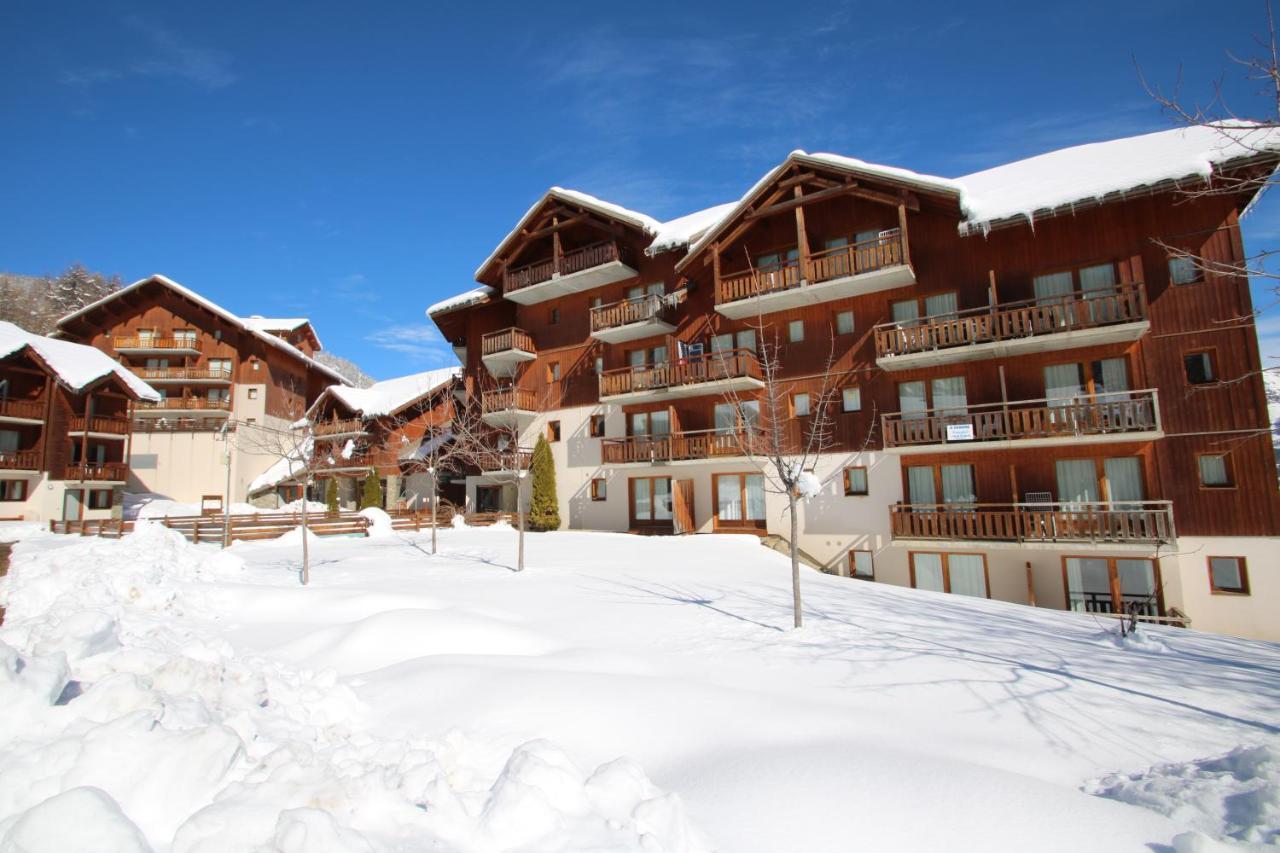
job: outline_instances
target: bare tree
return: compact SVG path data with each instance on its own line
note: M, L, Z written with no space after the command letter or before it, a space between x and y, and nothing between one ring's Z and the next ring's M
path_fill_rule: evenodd
M294 406L298 411L290 413L290 425L284 429L261 423L239 423L233 438L229 438L237 448L252 454L268 456L274 460L273 464L282 467L285 479L291 479L303 485L300 521L302 544L301 584L305 585L309 582L308 493L314 482L315 470L313 459L315 444L314 424L305 418L300 407ZM230 494L226 500L227 524L229 529Z
M763 386L755 395L732 392L725 396L733 403L737 421L733 436L739 450L760 469L766 492L786 497L790 531L789 542L793 597L793 621L795 629L803 626L802 601L800 580L799 507L801 501L816 494L823 484L818 478L815 470L820 456L836 445L834 410L838 395L834 331L829 335L830 347L817 393L800 389L812 387L811 381L785 378L783 374L782 346L777 335L761 316L754 325L759 351L758 358ZM747 357L745 353L735 350L711 354L712 366L725 376L734 375L730 361ZM797 420L792 410L793 398L796 393L807 393L807 421ZM864 450L872 433L869 429Z

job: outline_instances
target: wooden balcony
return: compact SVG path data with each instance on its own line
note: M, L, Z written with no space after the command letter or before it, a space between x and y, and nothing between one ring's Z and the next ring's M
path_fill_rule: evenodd
M521 364L536 359L537 351L531 335L522 329L511 327L486 334L482 338L481 346L482 362L494 377L508 378L513 377Z
M635 277L638 273L630 264L630 254L627 247L612 241L605 241L567 252L560 256L508 270L504 273L503 290L506 299L527 306Z
M315 421L312 428L313 434L316 438L329 440L360 436L365 435L367 431L363 420L359 418L352 418L348 419L332 419Z
M1139 282L1118 284L1112 292L1079 292L1051 299L1018 301L904 323L885 323L874 328L878 366L888 370L902 370L1065 349L1133 341L1145 334L1150 327L1144 286Z
M308 470L317 475L334 474L366 473L375 466L374 457L366 450L354 450L344 458L339 448L332 450L319 450L312 455L308 462Z
M669 305L666 297L654 293L642 297L627 299L607 305L592 308L590 313L591 336L606 343L618 343L666 334L675 330L674 309Z
M149 417L137 417L132 424L132 431L136 434L149 434L171 432L209 432L226 430L235 431L234 423L228 421L226 417L157 417L153 414Z
M164 416L177 412L199 412L203 414L220 415L226 415L231 409L231 401L218 399L212 400L201 397L172 397L157 402L141 401L135 404L135 414L142 417L157 417Z
M1162 436L1157 392L1153 389L1104 395L1090 399L1062 400L1043 399L930 410L916 413L895 413L882 415L882 431L886 450L903 454L982 449L1002 449L1086 443L1104 443L1153 440Z
M599 379L599 395L601 401L626 402L687 397L738 392L753 392L765 387L756 353L742 349L704 355L700 358L664 363L623 368L604 372Z
M100 416L89 418L82 416L72 416L68 422L68 429L70 433L77 434L87 433L122 438L126 437L130 431L130 421L127 417Z
M659 435L639 435L602 440L602 465L644 465L702 461L747 456L760 435L755 432L726 432L711 430L701 430Z
M0 420L30 423L42 423L44 416L44 401L38 400L0 399Z
M40 467L39 452L35 450L21 450L17 451L0 451L0 470L6 470L37 471Z
M1091 503L999 504L943 504L925 505L897 504L890 507L892 536L896 540L910 540L1036 544L1154 545L1171 542L1176 538L1171 501L1149 501L1118 504Z
M806 260L802 269L799 261L718 277L716 284L716 312L733 319L741 319L762 314L792 309L915 284L914 270L907 261L902 233L897 229L892 229L871 240L813 253Z
M170 384L174 383L195 384L229 384L233 378L231 368L203 368L181 367L155 368L133 367L133 373L151 384Z
M484 391L482 397L482 420L491 426L503 428L517 428L522 429L537 416L537 400L534 392L524 389L506 387Z
M486 451L479 454L476 459L476 463L482 474L510 473L514 471L526 471L531 467L533 451L531 448L520 448L515 451Z
M198 356L201 351L200 342L193 336L117 336L113 338L113 349L122 354L144 354L148 353L171 354Z
M126 482L128 478L129 464L122 462L106 462L102 463L76 464L69 465L64 469L62 479L70 481L91 482L105 482L119 483Z

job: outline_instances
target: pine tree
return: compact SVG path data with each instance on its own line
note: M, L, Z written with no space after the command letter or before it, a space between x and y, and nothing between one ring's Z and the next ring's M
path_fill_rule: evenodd
M327 510L331 513L336 513L340 511L337 478L335 477L327 480L325 501L327 506Z
M545 436L539 436L531 460L532 490L528 523L532 529L544 531L555 530L560 527L556 490L554 465L551 450Z
M381 508L383 503L383 494L379 478L378 477L376 471L371 470L365 479L364 483L362 496L360 502L360 509L372 507Z

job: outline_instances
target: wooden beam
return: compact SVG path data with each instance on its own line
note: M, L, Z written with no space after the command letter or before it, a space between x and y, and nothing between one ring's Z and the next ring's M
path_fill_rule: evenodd
M797 203L795 209L795 218L796 222L799 269L799 277L803 280L807 277L809 249L805 224L804 209L802 203L805 199L802 186L796 185L794 189L794 199Z
M572 217L559 222L555 224L543 227L535 231L522 231L521 235L527 239L534 239L549 235L559 230L562 230L589 219L589 215L584 213Z
M908 228L905 201L900 201L898 205L898 214L903 256L903 264L909 266L910 262Z
M816 174L812 172L803 172L778 182L777 187L781 189L788 189L813 180L817 178Z
M559 230L553 230L552 234L553 246L553 270L556 275L560 274L563 254ZM553 228L558 225L558 217L553 217L552 223Z

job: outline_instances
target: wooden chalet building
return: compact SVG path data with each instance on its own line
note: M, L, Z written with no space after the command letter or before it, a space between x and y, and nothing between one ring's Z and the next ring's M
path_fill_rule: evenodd
M463 362L467 400L493 422L516 423L526 445L542 432L553 442L562 519L571 528L665 532L788 532L781 497L765 493L758 469L734 436L758 427L749 399L762 389L761 343L777 340L789 400L788 429L802 436L828 371L836 388L834 442L816 466L823 492L803 502L800 545L825 571L934 590L1096 613L1132 612L1238 634L1279 638L1280 575L1266 556L1280 533L1280 503L1247 278L1233 272L1246 258L1238 223L1256 187L1231 181L1276 168L1280 143L1277 131L1243 125L1181 129L1064 150L951 180L839 156L794 152L735 202L665 223L578 192L552 189L528 211L475 273L480 287L427 309ZM475 476L467 496L474 507L485 480ZM1221 192L1191 197L1184 191L1208 186ZM1208 259L1207 272L1178 250Z
M449 427L453 420L459 368L444 368L378 382L366 389L334 384L321 393L307 412L314 438L307 466L315 482L311 499L324 501L330 479L337 480L339 500L343 508L357 507L364 481L372 471L380 478L386 509L425 509L431 496L424 457L434 442L450 441ZM300 472L282 464L264 473L250 487L251 497L300 482ZM453 481L443 473L439 498L461 505L465 499L464 480Z
M321 345L308 320L237 316L165 276L155 275L132 284L59 320L57 336L96 347L157 390L160 399L140 402L134 407L130 491L156 493L181 502L198 503L204 494L226 494L228 445L231 450L231 501L245 501L249 484L275 461L249 438L228 441L225 434L257 429L287 429L330 384L347 382L340 374L312 358Z
M129 451L132 435L129 407L160 399L155 390L94 348L32 334L11 323L0 321L0 518L22 518L30 520L108 518L121 510L123 488L129 478Z

